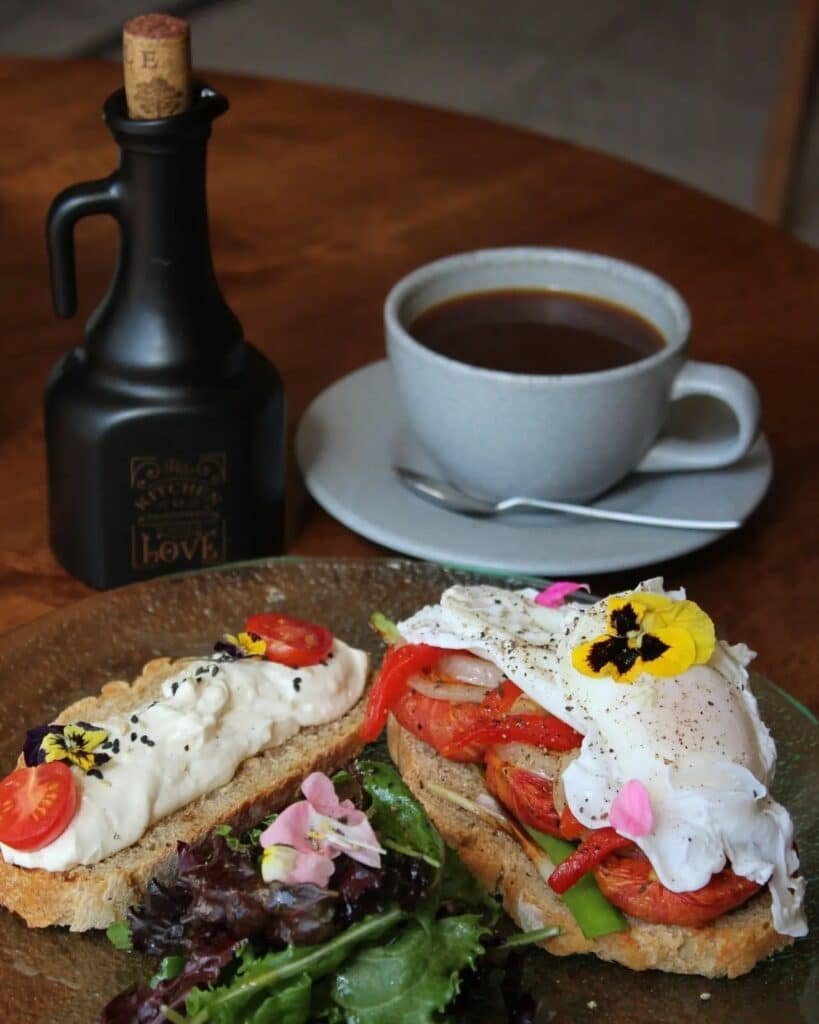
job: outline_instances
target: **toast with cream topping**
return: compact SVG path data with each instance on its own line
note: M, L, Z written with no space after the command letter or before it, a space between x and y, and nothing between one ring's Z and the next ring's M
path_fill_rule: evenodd
M140 901L152 876L162 881L173 875L178 842L194 843L222 823L241 831L293 800L304 777L315 771L332 771L357 753L362 745L359 735L364 703L360 698L348 711L330 723L304 727L284 741L243 760L231 780L152 824L136 842L92 864L74 866L66 870L48 870L38 867L21 867L0 858L0 904L20 915L30 927L61 925L75 931L103 928L123 915L128 906ZM161 658L150 661L135 682L113 681L106 684L98 696L82 699L64 710L55 720L55 724L125 717L161 698L163 684L182 673L192 660Z

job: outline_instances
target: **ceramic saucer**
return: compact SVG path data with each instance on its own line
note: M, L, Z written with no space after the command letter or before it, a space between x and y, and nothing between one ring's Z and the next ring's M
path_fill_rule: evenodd
M395 462L439 477L443 473L403 423L391 372L386 360L365 366L336 382L315 398L299 425L296 442L297 457L310 493L329 514L368 539L403 553L451 565L492 571L571 577L635 568L680 556L714 542L722 535L714 531L691 531L603 522L562 515L514 515L490 519L473 519L435 507L406 490L391 471ZM666 516L745 520L766 493L772 474L772 455L766 438L762 435L744 460L726 469L697 472L632 475L596 501L602 507ZM687 432L682 408L675 417L675 431Z

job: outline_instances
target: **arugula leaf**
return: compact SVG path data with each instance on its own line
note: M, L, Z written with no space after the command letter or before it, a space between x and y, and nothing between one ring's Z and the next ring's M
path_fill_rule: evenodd
M111 943L116 949L130 951L133 949L132 940L132 932L130 923L125 920L116 920L110 924L106 930L106 936Z
M420 858L435 868L439 868L444 864L445 846L440 835L429 820L423 808L404 783L395 768L390 764L367 760L358 760L357 767L363 789L370 795L372 803L368 812L372 826L384 846L407 856Z
M484 920L493 926L501 915L501 907L498 900L485 890L480 883L465 866L457 850L447 846L445 850L445 862L440 884L439 898L442 904L454 905L458 912L473 911L481 914Z
M461 970L474 966L475 960L483 951L480 939L485 930L477 914L438 919L426 927L417 922L410 922L398 937L388 944L357 951L336 975L331 996L343 1015L330 1013L330 1020L343 1020L350 1024L432 1024L436 1014L443 1010L459 990Z
M294 946L257 958L249 948L241 953L241 964L232 981L215 989L194 988L186 999L186 1024L267 1024L267 1020L286 1020L290 1024L301 1024L308 1019L310 982L338 969L356 946L380 940L405 918L404 912L397 907L366 918L326 942L315 946ZM299 1016L305 1006L304 1016Z

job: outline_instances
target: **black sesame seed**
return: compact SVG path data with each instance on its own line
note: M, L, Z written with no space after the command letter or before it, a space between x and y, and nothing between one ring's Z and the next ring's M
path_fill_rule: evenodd
M186 752L189 751L189 746L190 745L186 744L184 745L184 749Z
M176 694L179 688L180 683L176 681L172 683L171 690L171 694L174 695Z
M220 670L218 666L214 664L211 671L211 675L215 677L219 672Z
M135 742L137 738L137 733L135 732L131 732L130 737L131 742Z
M155 741L151 740L147 735L143 735L140 737L140 741L147 746L151 747L155 746Z
M298 692L300 691L301 681L302 683L302 678L297 676L298 677L294 677L292 681L294 689Z
M130 721L135 724L138 723L139 719L137 715L136 714L132 714Z
M112 749L114 754L118 754L120 751L120 740L116 739L112 745Z

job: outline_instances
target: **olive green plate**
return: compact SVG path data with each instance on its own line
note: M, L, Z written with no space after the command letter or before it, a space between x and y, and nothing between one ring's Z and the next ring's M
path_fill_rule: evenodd
M99 595L45 617L0 639L0 774L13 768L26 728L49 720L60 708L111 679L132 677L150 657L206 652L223 631L240 627L247 613L272 608L325 623L341 637L378 655L378 643L367 627L368 614L376 608L397 619L436 599L449 583L480 578L429 564L388 559L319 561L283 559L158 580ZM815 933L734 982L650 973L639 974L586 957L554 958L538 951L533 953L526 973L546 996L547 1020L558 1022L645 1022L763 1024L819 1021L819 960ZM59 929L31 931L9 913L0 910L0 1022L88 1024L112 995L147 972L141 957L114 951L102 935L71 935ZM819 730L807 713L771 684L757 677L753 686L779 748L780 764L774 792L794 816L804 871L809 881L809 917L816 925L819 858L816 781L819 776ZM500 1024L496 1011L487 1009L487 1020Z

